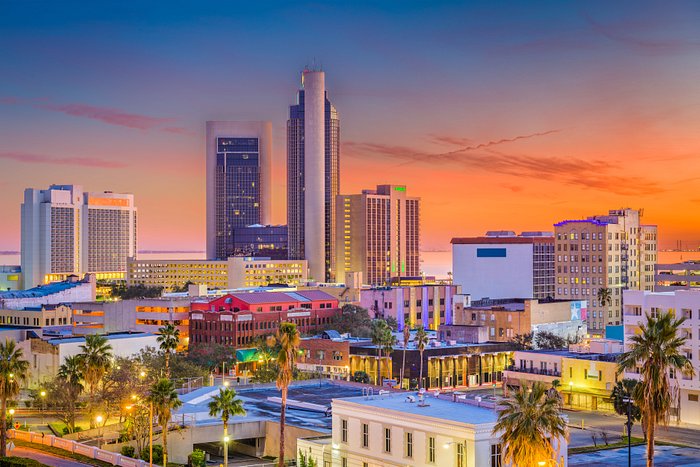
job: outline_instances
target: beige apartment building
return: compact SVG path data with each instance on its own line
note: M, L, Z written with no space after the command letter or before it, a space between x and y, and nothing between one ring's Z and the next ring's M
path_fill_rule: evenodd
M588 304L586 317L590 334L594 337L604 337L606 325L622 325L622 291L627 289L638 290L654 290L654 267L657 261L657 226L641 224L642 210L625 209L612 210L606 215L598 215L579 220L566 220L555 224L556 266L556 299L586 300ZM597 292L601 289L608 289L610 293L610 303L600 303Z
M420 199L416 197L408 197L404 185L378 185L376 190L365 190L360 194L338 196L336 206L336 278L344 278L348 272L361 272L365 283L371 285L385 285L392 277L405 276L420 276Z
M71 307L61 304L57 305L42 305L20 309L0 309L0 325L18 326L27 327L42 327L49 326L70 325L72 312Z
M231 257L226 260L139 260L132 258L128 259L127 278L128 286L135 285L158 286L170 291L177 287L181 287L188 283L207 286L208 289L228 289L266 286L270 284L278 284L297 285L307 282L307 260L274 260L267 258L243 257Z

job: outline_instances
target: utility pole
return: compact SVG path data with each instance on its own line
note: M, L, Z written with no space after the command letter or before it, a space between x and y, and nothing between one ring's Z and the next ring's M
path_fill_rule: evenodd
M150 401L149 406L149 467L153 467L153 403L154 402Z

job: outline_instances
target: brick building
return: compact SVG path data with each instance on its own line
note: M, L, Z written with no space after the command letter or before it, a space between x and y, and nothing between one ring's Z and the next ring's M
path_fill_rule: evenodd
M336 380L342 379L347 380L350 375L350 340L341 338L337 331L324 331L320 337L305 338L301 340L300 349L304 352L300 355L297 366L300 370L309 373L321 374L323 377Z
M208 343L216 343L238 347L249 346L257 337L274 334L282 321L296 323L301 334L309 334L317 332L330 323L332 318L339 313L338 299L321 291L306 290L294 292L258 292L229 294L210 301L192 301L190 316L190 347Z

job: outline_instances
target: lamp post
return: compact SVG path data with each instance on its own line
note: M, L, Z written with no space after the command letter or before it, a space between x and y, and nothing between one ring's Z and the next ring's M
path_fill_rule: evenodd
M45 390L40 391L41 403L41 410L42 426L45 422L44 416L45 408L45 399L47 394Z
M632 400L630 397L626 397L622 399L627 406L627 420L626 427L627 425L628 448L628 467L631 467L631 430L632 426L631 417L631 412Z
M104 419L103 419L102 415L97 415L95 420L97 424L98 430L98 448L101 449L102 441L102 429L101 425Z
M224 458L224 467L228 467L228 442L230 441L230 437L226 433L223 439L224 443L224 454L223 452ZM225 431L227 431L227 427L226 426Z

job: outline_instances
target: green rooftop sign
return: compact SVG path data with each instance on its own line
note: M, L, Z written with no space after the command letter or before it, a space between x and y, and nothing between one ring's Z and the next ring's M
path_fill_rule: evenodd
M404 186L395 186L394 189L396 191L401 191L405 192L406 191L406 187Z

